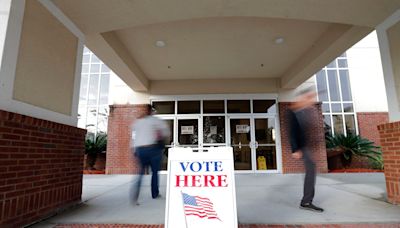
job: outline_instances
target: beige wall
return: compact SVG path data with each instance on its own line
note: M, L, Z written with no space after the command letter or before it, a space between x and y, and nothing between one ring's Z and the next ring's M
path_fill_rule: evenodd
M68 115L72 115L72 104L74 88L74 84L78 39L66 28L46 9L37 1L28 0L26 4L22 29L14 86L13 98L20 101L56 112Z
M226 94L249 93L277 93L279 86L279 80L274 78L270 79L227 79L183 80L169 80L151 81L150 88L150 94L155 95L174 95L179 94L183 95L200 94Z
M396 24L391 27L387 30L387 34L389 42L391 59L392 63L393 72L395 84L397 95L398 100L400 100L400 22L397 22Z

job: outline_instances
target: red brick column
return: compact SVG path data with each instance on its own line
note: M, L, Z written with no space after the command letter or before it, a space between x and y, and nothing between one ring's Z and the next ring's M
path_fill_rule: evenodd
M280 102L279 107L280 127L281 135L282 159L283 173L297 173L304 172L303 160L297 160L291 157L292 152L291 151L289 140L287 113L291 103L289 102ZM325 137L321 104L319 103L315 105L315 120L318 124L315 125L315 129L312 130L313 134L310 136L313 143L312 149L314 160L316 163L318 171L324 173L328 171L326 150L325 141Z
M384 165L384 171L386 180L387 196L390 203L396 204L400 204L400 122L395 122L393 123L389 123L378 126L381 142L383 155Z
M78 128L0 110L0 227L21 227L51 215L61 209L80 202L82 190L82 177L84 146L84 142L86 131Z
M376 142L374 143L379 146L381 145L378 128L377 130L378 125L384 124L389 122L388 112L359 112L361 113L357 113L358 126L359 130L359 134L364 138L366 138L373 142Z
M108 121L108 136L106 168L106 174L130 174L138 172L138 167L136 161L133 160L131 150L130 152L131 130L131 126L136 119L145 111L146 105L110 105L110 113Z

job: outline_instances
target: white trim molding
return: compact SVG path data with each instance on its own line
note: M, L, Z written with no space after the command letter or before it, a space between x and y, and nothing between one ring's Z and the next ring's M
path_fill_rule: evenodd
M67 17L52 1L48 0L39 0L40 3L54 16L71 32L82 41L84 42L85 38L84 33Z
M75 72L74 84L73 99L72 103L71 112L72 117L76 120L75 124L77 127L78 118L78 114L79 98L80 94L81 78L82 62L84 45L83 40L79 40L78 42L76 59Z

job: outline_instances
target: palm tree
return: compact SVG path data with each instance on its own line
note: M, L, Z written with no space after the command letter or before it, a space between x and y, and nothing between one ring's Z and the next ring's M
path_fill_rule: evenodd
M328 149L332 149L341 154L341 159L343 166L347 167L350 165L353 156L362 156L367 157L376 164L378 164L378 168L383 169L382 154L380 147L373 145L375 144L367 139L358 136L360 135L349 134L346 136L342 134L338 134L334 136L326 136L326 145Z
M107 145L107 135L103 133L100 133L96 135L96 136L88 134L85 143L85 154L87 154L87 162L90 169L93 169L93 167L95 163L97 158L97 154L101 153L105 151L106 151Z

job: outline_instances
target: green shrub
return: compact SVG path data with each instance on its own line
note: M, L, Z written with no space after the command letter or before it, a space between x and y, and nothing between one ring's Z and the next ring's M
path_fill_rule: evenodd
M367 139L358 136L360 135L349 134L346 136L342 134L338 134L334 136L326 136L326 145L328 149L333 149L340 150L342 154L342 162L345 167L350 165L353 156L361 156L368 157L372 163L374 167L382 169L383 168L382 153L380 147L373 145L375 144Z
M87 161L90 168L93 168L97 158L97 154L101 153L105 151L106 151L107 145L107 135L103 133L98 133L96 137L92 134L88 134L85 141L85 154L87 154Z

